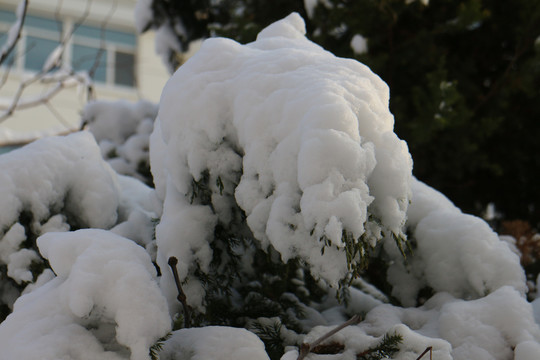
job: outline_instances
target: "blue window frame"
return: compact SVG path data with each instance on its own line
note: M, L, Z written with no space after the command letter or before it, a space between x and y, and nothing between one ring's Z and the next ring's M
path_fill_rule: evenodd
M25 20L24 27L27 28L32 27L41 30L45 30L50 31L57 34L61 34L62 30L62 23L56 20L47 19L47 18L38 17L27 14Z
M134 54L117 51L115 53L115 78L114 80L115 84L134 87L135 83L134 75L135 69L135 59Z
M29 70L36 71L40 71L43 67L48 57L52 52L60 43L55 40L49 40L49 39L32 36L26 36L26 50L24 56L24 68Z
M95 81L106 82L107 78L106 74L107 70L107 50L94 47L73 44L72 65L76 71L86 70L84 71L93 71L92 77Z
M137 39L134 33L84 24L77 24L68 45L71 51L65 51L71 53L71 65L75 71L90 71L95 82L128 87L135 87L135 54ZM51 52L60 44L63 28L63 22L53 19L27 14L22 35L24 39L19 43L26 47L19 52L18 59L13 51L3 65L14 65L17 58L18 66L31 71L40 71ZM6 34L12 24L17 20L14 12L0 9L0 48L7 39Z
M101 28L84 25L80 25L75 29L74 34L76 36L80 36L102 41L102 38L104 41L119 44L135 47L136 43L136 38L134 34L130 33L107 29L101 29Z

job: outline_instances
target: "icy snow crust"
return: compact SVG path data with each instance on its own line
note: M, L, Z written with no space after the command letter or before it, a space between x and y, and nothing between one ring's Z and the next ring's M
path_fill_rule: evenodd
M358 240L364 234L372 246L382 237L381 233L401 235L409 200L412 162L406 144L393 133L393 117L388 109L389 93L386 84L365 66L352 60L338 58L306 39L303 20L295 13L261 31L255 42L244 46L227 39L208 39L196 54L173 75L163 91L156 127L151 138L151 164L157 190L164 203L163 216L157 230L160 266L165 266L168 256L176 256L180 261L180 275L186 278L190 264L197 263L204 271L212 258L208 243L218 219L226 224L231 202L236 202L247 215L247 222L254 236L265 246L271 244L281 255L284 262L297 256L309 263L313 274L335 284L347 274L347 268L342 237L345 230ZM209 184L212 189L212 207L190 202L193 180L200 181L205 172L209 172ZM332 244L321 256L322 239L326 239ZM202 295L191 294L188 298L197 299ZM216 186L221 181L223 189Z

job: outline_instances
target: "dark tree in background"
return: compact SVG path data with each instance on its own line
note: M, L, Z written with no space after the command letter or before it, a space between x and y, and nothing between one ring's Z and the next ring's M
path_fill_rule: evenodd
M304 0L252 0L192 1L153 0L154 22L147 27L182 23L187 31L178 37L184 48L193 39L212 36L228 36L242 43L251 42L262 28L294 11L299 12L306 20L308 37L338 56L355 58L364 63L388 83L391 91L390 107L396 118L396 133L407 141L414 160L414 173L418 178L441 191L466 212L481 214L488 203L493 203L504 219L523 219L538 227L540 220L540 190L538 174L540 162L540 0L433 0L429 1L387 0L321 0L314 9L304 9ZM367 39L368 52L355 55L350 42L357 33Z

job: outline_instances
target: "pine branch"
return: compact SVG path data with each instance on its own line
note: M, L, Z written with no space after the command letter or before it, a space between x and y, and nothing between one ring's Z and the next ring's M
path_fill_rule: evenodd
M361 320L361 316L357 314L347 321L343 323L327 333L317 339L312 343L303 343L300 348L299 355L297 360L301 360L305 358L310 352L323 342L332 336L346 327L350 325L358 324Z
M182 288L179 277L177 267L178 259L175 257L169 257L168 264L171 268L174 278L178 292L177 300L182 304L184 311L184 322L185 328L191 327L191 309L187 302L187 298Z
M165 341L169 339L172 335L172 333L168 333L168 334L164 336L159 339L150 347L149 351L149 355L151 359L152 360L159 360L159 353L163 348Z
M403 341L402 335L396 333L392 335L385 334L382 340L376 346L372 347L361 353L357 354L357 360L380 360L390 358L397 352L399 351L399 346Z

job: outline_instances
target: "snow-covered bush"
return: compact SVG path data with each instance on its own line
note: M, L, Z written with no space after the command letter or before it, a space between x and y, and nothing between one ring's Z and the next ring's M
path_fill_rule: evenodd
M36 242L37 237L49 231L72 231L83 228L111 229L145 246L153 241L152 219L159 216L160 206L154 199L151 189L132 179L117 175L101 157L99 148L89 132L81 132L65 137L55 137L45 138L0 157L0 209L0 279L2 318L9 312L15 300L27 285L34 282L48 264L39 254Z
M412 163L406 144L393 133L393 118L388 109L388 88L374 73L356 61L338 58L305 39L303 19L295 13L263 30L256 41L245 46L224 38L205 41L199 53L178 70L165 87L152 134L147 139L154 111L150 104L91 104L84 115L94 136L87 132L45 139L0 157L0 285L2 305L12 312L0 325L0 359L10 359L225 359L296 359L304 342L311 343L354 314L362 314L365 321L346 327L319 346L308 358L365 359L414 359L430 348L434 359L535 359L540 351L540 333L531 304L527 303L525 278L517 255L481 219L464 214L440 193L412 177ZM138 145L150 141L150 160L155 190L134 178L117 174L101 155L113 149L134 153L125 140L135 137ZM188 305L181 309L178 291L185 290ZM179 281L175 281L172 269L178 269ZM539 314L540 302L534 301L534 310ZM199 327L177 329L190 323Z
M157 230L158 264L163 268L172 255L180 260L180 277L186 281L191 305L201 305L204 295L193 275L197 273L210 274L212 261L222 264L220 259L212 259L212 248L217 246L216 229L230 229L247 222L244 235L250 237L263 251L272 246L284 262L297 258L307 263L312 274L335 286L341 281L357 275L365 265L370 252L383 237L394 239L401 247L404 240L403 230L409 201L412 162L406 146L393 132L393 118L388 109L389 89L375 74L358 62L336 57L306 39L303 21L296 13L262 31L256 42L243 46L228 39L208 39L202 47L168 82L163 93L155 129L151 139L151 165L158 194L164 201L164 213ZM166 288L175 288L169 275L162 280Z
M83 112L82 120L89 131L93 134L101 149L102 155L117 173L137 178L151 187L153 184L149 161L149 136L153 129L153 123L157 113L157 106L145 100L141 100L136 103L132 103L125 101L94 101L87 104Z
M56 277L49 271L47 275L51 280L18 300L15 304L13 313L0 325L0 358L5 359L121 359L142 360L147 359L150 346L170 331L171 324L166 301L158 287L155 269L146 251L132 241L104 230L86 229L73 232L48 233L38 238L38 245L42 254L49 262Z
M519 258L510 248L506 242L500 240L497 234L480 218L464 214L443 195L414 178L412 183L413 199L407 213L408 219L407 224L414 255L405 261L398 256L394 256L394 260L389 269L388 279L392 286L392 295L399 299L403 305L415 306L420 291L428 289L427 295L437 292L447 292L457 297L471 299L482 297L505 285L510 285L524 295L527 290L524 273L520 265Z
M527 288L518 258L481 219L464 214L441 194L411 177L412 163L405 144L393 134L393 118L388 109L388 89L375 74L358 62L335 57L304 38L304 24L296 14L266 28L253 43L244 46L227 39L208 39L197 54L179 69L165 87L151 142L150 158L157 193L164 202L163 215L157 228L158 264L163 271L172 256L179 259L178 270L189 304L199 310L200 324L223 324L248 327L264 340L270 353L277 337L282 346L299 344L300 335L315 325L325 325L311 334L320 334L353 313L375 311L382 315L376 331L369 322L345 331L341 343L343 354L360 355L386 337L397 333L407 345L394 356L408 360L430 346L443 358L466 358L467 354L507 353L520 344L539 340L540 332L531 317L532 311L523 296ZM456 336L449 324L454 324L456 333L470 327L485 330L500 341L522 325L522 334L495 347L481 336ZM177 308L176 287L170 272L162 271L161 285L174 313ZM414 307L434 295L433 301L410 313L420 316L416 322L407 320L410 312L397 306L379 305L381 300ZM521 307L511 322L491 319L507 305ZM344 304L335 303L336 288L345 279L354 285L342 293ZM409 233L410 253L403 257L405 232ZM475 307L487 307L481 318L469 315ZM372 260L376 268L366 270L364 261ZM384 309L392 309L396 318L389 317ZM253 302L260 304L253 313Z

